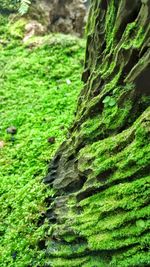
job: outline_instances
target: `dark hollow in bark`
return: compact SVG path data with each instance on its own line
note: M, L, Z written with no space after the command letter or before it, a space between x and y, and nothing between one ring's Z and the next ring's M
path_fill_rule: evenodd
M83 75L84 87L79 97L77 111L74 123L70 131L70 137L60 147L51 162L45 182L55 192L49 203L49 209L47 213L50 223L50 235L46 241L48 266L72 266L92 267L97 266L116 266L120 267L133 266L150 266L150 256L148 250L150 238L149 233L149 223L150 163L150 110L149 106L150 102L150 1L130 0L108 0L92 0L87 27L87 42L85 64L85 69Z

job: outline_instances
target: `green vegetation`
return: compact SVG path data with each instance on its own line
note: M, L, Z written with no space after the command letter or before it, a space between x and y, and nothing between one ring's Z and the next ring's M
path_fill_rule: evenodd
M16 11L17 10L18 4L17 5L18 1L16 0L0 0L0 14L2 12L6 13L4 12L11 11L9 12Z
M19 41L22 37L22 25L18 21L11 27L9 39L7 29L1 42L1 58L2 109L2 122L0 139L2 171L1 186L2 219L1 230L2 238L1 242L2 266L27 267L37 266L50 267L119 267L150 266L149 242L150 214L149 204L150 184L149 164L150 160L150 101L148 84L150 57L150 51L148 44L150 11L150 4L127 1L104 1L92 1L87 29L87 43L85 65L83 76L85 84L79 98L75 120L67 136L67 128L72 123L76 106L77 95L81 87L80 76L84 45L82 40L68 36L58 35L52 35L30 39L24 46ZM12 136L5 132L10 125L16 126L17 133ZM45 180L48 184L48 189L41 181L45 177L48 160L53 157ZM66 141L59 147L63 140Z
M58 170L58 174L51 187L57 190L52 205L52 214L56 214L56 222L51 227L51 234L46 244L48 248L49 258L48 265L55 267L79 266L86 267L121 267L150 266L150 261L149 245L150 241L149 229L150 225L149 219L150 215L149 203L150 183L149 163L150 159L150 148L149 144L150 138L150 102L149 91L146 85L149 75L150 51L147 47L149 29L148 25L150 5L142 6L139 12L139 5L134 2L132 6L128 1L107 1L107 7L100 8L100 4L105 1L93 1L87 29L88 29L87 48L85 69L83 77L86 84L80 96L76 120L69 140L59 150L50 171L49 175ZM129 20L136 15L135 22ZM103 8L107 10L106 14Z
M0 47L1 60L0 63L0 98L1 123L0 134L0 140L5 145L0 148L0 217L0 266L7 267L44 266L44 251L40 251L39 244L41 244L45 234L47 224L40 225L41 217L46 210L46 206L44 202L45 198L54 193L51 190L47 191L41 180L45 176L48 162L54 153L66 136L68 127L72 122L78 94L82 86L80 79L84 54L84 41L77 38L68 36L67 38L62 35L50 35L44 38L44 45L37 47L24 47L19 40L10 39L5 28L1 26L0 30L3 37L3 41ZM6 133L6 129L12 125L17 128L17 133L13 138ZM47 139L51 137L55 137L55 143L51 144ZM1 25L6 26L3 19Z
M27 19L25 18L21 18L12 23L10 23L9 28L9 34L14 38L19 39L19 38L23 39L25 31L25 26L27 23Z
M22 16L23 15L26 13L27 13L28 10L31 3L31 1L29 0L21 0L19 1L20 3L19 12Z
M24 15L28 10L31 3L31 1L29 0L0 0L0 12L1 10L4 14L6 11L6 13L10 11L10 12L14 11L17 12L17 11L22 15Z

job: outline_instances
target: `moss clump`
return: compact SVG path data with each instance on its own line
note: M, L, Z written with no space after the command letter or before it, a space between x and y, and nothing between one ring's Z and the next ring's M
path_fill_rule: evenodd
M25 30L25 26L27 23L27 19L23 18L21 18L19 19L12 23L13 22L10 22L9 29L10 35L14 38L18 38L22 39L24 35Z

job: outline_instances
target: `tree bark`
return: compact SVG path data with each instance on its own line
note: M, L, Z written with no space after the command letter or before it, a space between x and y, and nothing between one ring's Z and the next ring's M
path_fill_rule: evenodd
M105 266L150 266L150 256L148 250L150 238L148 229L150 225L148 219L149 215L150 171L150 115L150 22L150 0L109 0L94 0L91 5L87 27L87 40L85 68L82 78L84 82L84 87L80 95L75 120L67 139L61 146L52 160L45 181L53 192L52 197L46 200L49 207L46 215L50 223L49 237L46 242L48 259L48 266L67 267L80 266L84 267Z

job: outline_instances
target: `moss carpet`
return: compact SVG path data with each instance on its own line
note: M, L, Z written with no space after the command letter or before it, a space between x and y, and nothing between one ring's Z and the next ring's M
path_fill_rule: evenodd
M40 244L42 244L42 240L47 231L47 222L40 224L40 219L46 210L46 206L44 201L47 196L53 194L53 192L48 191L41 181L46 173L48 162L60 144L66 138L67 130L73 119L77 97L82 86L80 79L84 56L84 41L73 37L58 35L46 37L49 41L38 47L25 47L17 40L10 39L7 44L1 45L0 50L0 158L0 255L0 266L6 267L44 266L45 258L44 250L40 250ZM13 137L6 132L7 128L13 125L17 128L17 132Z

